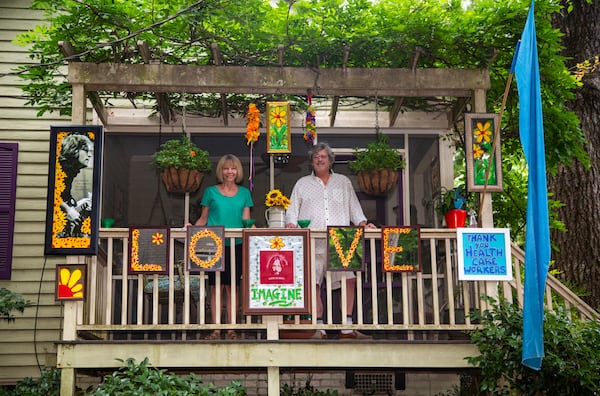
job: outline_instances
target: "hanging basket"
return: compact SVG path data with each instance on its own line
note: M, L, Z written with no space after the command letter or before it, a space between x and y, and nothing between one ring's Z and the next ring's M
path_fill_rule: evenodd
M397 185L398 177L398 172L390 169L380 169L382 170L364 171L357 172L358 182L362 191L370 195L381 196L385 196Z
M166 169L161 173L161 177L165 185L168 192L173 193L179 193L194 192L198 190L201 184L204 174L198 170L192 169L171 167L171 168Z

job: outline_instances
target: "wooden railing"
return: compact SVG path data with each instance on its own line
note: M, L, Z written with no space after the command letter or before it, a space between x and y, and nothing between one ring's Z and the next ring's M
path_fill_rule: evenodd
M89 260L89 297L75 321L77 334L93 334L97 337L110 338L116 332L126 331L129 335L141 331L211 331L215 329L233 329L255 334L257 338L278 339L279 331L292 330L337 330L348 328L374 333L386 338L386 332L405 331L409 340L415 336L424 339L439 337L441 330L445 334L458 333L474 328L468 313L485 307L481 299L481 295L502 296L511 299L515 295L522 304L523 289L520 275L523 264L523 251L512 245L513 281L507 282L459 281L456 254L456 232L449 229L421 229L422 257L422 271L414 273L381 273L381 230L367 230L365 234L367 254L366 271L357 273L357 292L353 324L345 324L346 289L343 281L341 290L337 291L328 286L322 291L326 304L325 324L317 324L315 314L307 321L296 315L291 321L257 316L242 316L239 303L233 315L233 323L223 323L217 314L217 323L209 323L208 287L204 273L190 274L180 262L183 258L185 229L171 230L169 274L164 276L138 274L128 275L128 229L102 229L100 235L101 254ZM584 317L593 319L597 313L550 275L547 283L546 304L551 309L558 300ZM226 238L242 237L242 229L229 229L224 233ZM326 237L326 230L311 230L311 241ZM314 286L311 290L312 312L316 311L316 294ZM240 298L241 292L232 284L232 297L234 301ZM217 310L221 313L222 300L217 296ZM342 306L341 312L334 310L336 306ZM217 272L217 285L221 276Z

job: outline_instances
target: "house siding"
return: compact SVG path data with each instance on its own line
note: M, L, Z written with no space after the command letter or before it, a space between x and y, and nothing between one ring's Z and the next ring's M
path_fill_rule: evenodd
M26 105L26 100L21 89L23 82L17 75L11 74L17 66L32 64L27 49L12 43L16 36L40 23L42 13L30 10L31 0L15 0L8 2L0 2L0 142L19 143L14 234L11 281L0 281L0 286L21 294L34 305L26 308L24 314L16 313L16 321L0 321L0 384L13 383L25 377L39 377L40 368L56 366L56 343L61 337L62 307L54 300L54 272L56 263L65 261L64 257L44 257L43 252L48 169L49 129L51 124L69 124L71 119L60 117L56 114L47 114L42 117L36 117L37 109Z

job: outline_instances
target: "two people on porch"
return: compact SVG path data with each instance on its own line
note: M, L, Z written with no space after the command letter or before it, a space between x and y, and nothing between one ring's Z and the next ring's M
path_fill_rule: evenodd
M344 226L352 224L367 228L377 228L372 223L368 223L356 194L349 178L333 172L334 154L329 145L325 143L317 143L309 153L312 173L299 179L294 186L290 199L291 203L286 212L286 228L296 228L299 219L309 219L311 228L325 228L329 225L336 226ZM327 256L327 240L320 239L315 242L315 260L317 307L317 324L323 324L323 302L321 298L320 287L324 279ZM356 278L353 272L348 272L346 276L347 304L347 314L346 323L351 325L356 289ZM371 337L355 330L343 330L339 336L343 339L371 339ZM331 272L332 289L339 289L341 286L342 272ZM327 333L320 328L311 338L316 339L327 339Z
M221 157L216 166L216 175L218 184L206 188L201 200L202 209L200 217L196 220L195 225L206 226L223 226L227 228L243 228L243 219L250 219L250 208L254 206L250 191L246 187L239 185L243 178L243 170L241 162L235 155L228 154ZM226 294L223 306L227 313L227 323L232 323L231 312L237 312L237 302L231 300L231 265L230 242L228 238L225 243L225 271L221 272L220 295ZM217 317L221 312L217 312L216 299L216 277L214 271L208 276L211 296L210 301L211 319L213 323L217 323ZM239 290L242 271L242 241L239 237L235 242L235 286ZM213 340L221 338L220 330L215 330L204 339ZM237 333L233 330L228 330L225 337L230 340L235 340L239 338Z

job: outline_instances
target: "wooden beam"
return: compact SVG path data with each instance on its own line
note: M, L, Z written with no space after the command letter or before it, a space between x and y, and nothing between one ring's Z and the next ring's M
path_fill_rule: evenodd
M108 116L106 111L100 98L98 93L93 90L89 91L88 92L86 88L86 94L103 125L108 125ZM65 57L69 62L79 62L80 58L76 54L75 50L71 43L67 41L59 41L58 45L61 51Z
M154 94L157 101L158 108L161 115L162 119L165 124L170 124L171 121L174 121L174 113L169 103L168 94L163 92L155 92ZM146 42L142 40L138 40L137 44L139 52L145 64L151 64L153 61L150 50Z
M221 108L223 119L224 126L228 126L229 122L228 117L228 110L227 97L225 93L220 93ZM222 62L221 57L220 50L217 43L211 43L211 47L213 58L213 62L216 66L220 66Z
M227 93L305 95L307 89L311 89L314 95L372 96L374 91L380 96L398 96L417 97L432 96L471 97L475 90L487 90L490 86L489 72L485 69L426 69L372 68L323 69L291 67L247 66L222 66L119 64L71 62L69 66L68 81L72 83L83 83L88 91L145 92Z
M332 103L332 107L330 115L330 127L334 127L337 113L339 104L340 97L337 95L333 97ZM350 50L350 46L345 46L344 48L343 59L343 63L342 70L346 70L347 62Z
M404 99L404 97L396 97L393 105L390 111L389 118L389 127L391 127L395 124L400 113L401 109ZM413 53L413 55L410 64L410 70L414 72L416 68L419 58L422 52L422 47L418 46Z

